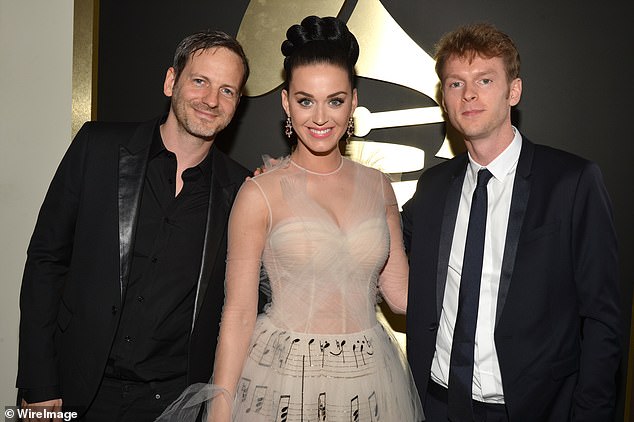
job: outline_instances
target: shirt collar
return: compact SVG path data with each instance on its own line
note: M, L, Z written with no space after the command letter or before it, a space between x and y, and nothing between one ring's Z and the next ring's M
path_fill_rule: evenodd
M514 137L512 141L502 153L500 154L492 161L486 167L492 174L494 178L502 182L504 181L505 177L514 172L520 155L522 144L522 137L519 131L513 126ZM473 160L470 155L468 155L469 161L468 172L472 180L476 181L478 171L485 167L482 166Z
M167 115L164 115L159 121L155 128L152 141L150 146L149 159L152 160L160 154L163 153L174 154L165 147L160 131L160 126L167 120ZM205 180L210 180L212 169L212 158L215 147L212 145L207 155L198 165L193 167L199 169Z
M167 115L164 115L159 121L155 127L152 140L150 147L149 156L150 160L156 157L160 153L167 150L163 142L160 131L160 126L167 120Z

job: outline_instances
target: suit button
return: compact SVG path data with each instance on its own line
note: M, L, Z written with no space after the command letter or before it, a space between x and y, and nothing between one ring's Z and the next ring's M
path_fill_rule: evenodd
M132 338L129 336L125 336L124 340L128 343L131 343L132 342Z
M115 315L118 311L118 307L113 305L111 309L112 310L112 314Z
M139 303L140 303L144 301L144 297L143 296L139 296L136 298Z
M437 330L438 326L439 326L438 323L433 323L428 327L429 331L433 331Z
M156 263L158 260L159 259L155 257L154 256L151 260L152 263Z

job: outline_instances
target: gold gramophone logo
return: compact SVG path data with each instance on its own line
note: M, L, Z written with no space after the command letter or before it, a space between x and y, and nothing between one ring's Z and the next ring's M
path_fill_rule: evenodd
M423 94L433 101L434 106L384 111L372 111L360 103L354 114L355 124L354 136L347 149L352 159L374 167L393 176L397 180L393 184L400 206L412 196L415 190L416 180L400 181L402 174L422 170L425 166L425 151L416 147L403 145L396 140L389 142L376 142L371 139L371 130L445 122L442 110L435 99L439 81L434 70L435 61L400 26L378 0L358 0L347 22L349 29L356 35L360 48L360 55L356 66L357 76L403 86ZM274 90L282 84L282 57L279 46L285 38L286 28L309 15L338 16L346 0L313 0L309 1L283 0L272 1L252 0L245 13L237 36L249 58L252 70L245 92L247 96L261 96ZM434 152L437 157L450 158L455 155L446 137L439 150Z

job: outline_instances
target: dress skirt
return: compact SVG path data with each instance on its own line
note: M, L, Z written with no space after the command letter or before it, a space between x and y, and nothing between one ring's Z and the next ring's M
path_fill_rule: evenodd
M277 421L297 422L320 421L342 422L371 421L419 421L423 419L414 382L405 358L393 336L379 323L364 331L342 334L311 334L292 332L278 327L265 315L261 315L258 319L234 402L234 421L270 422Z

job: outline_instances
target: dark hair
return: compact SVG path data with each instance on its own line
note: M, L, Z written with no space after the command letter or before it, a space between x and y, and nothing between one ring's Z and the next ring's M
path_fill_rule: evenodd
M359 46L355 37L348 29L344 22L334 17L326 17L308 16L302 20L301 24L291 26L286 33L286 39L281 46L281 51L284 56L285 84L287 90L291 80L293 69L300 66L321 63L327 63L341 67L348 72L351 85L354 86L355 73L354 68L359 55Z
M244 86L248 78L250 72L247 58L240 43L234 38L227 34L221 31L216 31L208 30L195 33L183 39L178 45L174 55L173 66L175 74L175 82L177 82L188 61L196 52L213 48L225 48L235 53L241 59L244 69L243 76L240 87L240 91Z
M520 71L520 59L518 50L509 36L490 24L484 23L478 23L461 27L444 35L437 44L435 57L436 61L435 69L439 79L443 79L442 73L446 62L449 58L455 56L468 59L471 63L475 56L480 56L487 59L497 57L503 58L507 77L509 82L519 77Z

